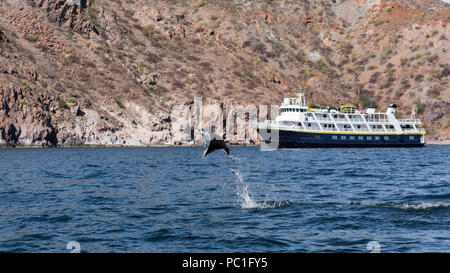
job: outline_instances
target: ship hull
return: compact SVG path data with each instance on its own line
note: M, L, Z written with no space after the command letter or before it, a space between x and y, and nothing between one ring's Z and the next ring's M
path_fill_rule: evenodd
M278 135L279 140L278 145L279 148L364 148L387 147L422 147L426 144L422 141L423 134L362 134L340 133L315 133L280 130ZM266 144L270 142L269 140L265 140Z

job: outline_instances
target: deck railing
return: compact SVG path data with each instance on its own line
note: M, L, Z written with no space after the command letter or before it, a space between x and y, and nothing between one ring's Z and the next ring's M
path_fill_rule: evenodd
M424 133L426 132L425 129L421 128L416 129L412 128L403 128L402 131L408 133L414 132L415 134L415 132L420 133Z
M417 124L421 124L421 120L419 119L399 119L398 122L400 123Z
M312 131L335 132L354 132L365 133L369 134L374 132L379 133L394 132L395 134L396 130L394 129L387 129L379 128L373 129L372 127L369 131L367 128L356 129L348 128L325 128L321 129L318 127L304 127L300 125L293 124L291 125L287 125L272 121L267 120L263 123L252 123L253 126L257 126L260 128L283 129L292 129L308 131ZM414 129L412 128L403 128L402 131L404 133L425 133L425 129L421 128Z
M320 121L332 121L332 119L328 117L324 118L324 117L317 116L316 119Z

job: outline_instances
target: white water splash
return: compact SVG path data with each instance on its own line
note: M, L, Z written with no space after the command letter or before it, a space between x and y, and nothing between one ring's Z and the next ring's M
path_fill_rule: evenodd
M232 156L233 155L228 155L228 159L229 158L236 162L240 162L242 160L240 158Z
M368 206L386 208L392 208L406 210L424 210L440 208L450 208L450 202L439 202L433 203L429 202L415 203L376 203L356 202L350 202L351 205L357 205Z
M450 208L450 202L436 202L438 203L422 202L424 203L412 204L407 204L409 203L394 205L394 207L407 210L424 210L438 208Z
M250 194L248 186L245 182L239 170L235 169L231 170L234 172L236 176L237 188L237 194L239 199L238 200L242 208L250 209L253 208L258 208L258 203L253 200L253 196Z
M232 169L236 176L237 188L238 201L241 207L245 209L260 209L275 208L290 205L290 201L269 201L265 200L264 202L259 202L255 200L252 194L249 189L249 185L245 182L242 175L238 169Z

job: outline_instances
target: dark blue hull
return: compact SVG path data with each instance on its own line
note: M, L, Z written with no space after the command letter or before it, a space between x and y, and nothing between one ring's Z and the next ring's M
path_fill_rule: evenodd
M372 147L424 147L422 140L423 134L387 134L383 135L379 134L360 134L338 133L333 134L331 133L313 133L289 131L279 131L279 148L325 148L330 147L334 148L343 147L359 148Z

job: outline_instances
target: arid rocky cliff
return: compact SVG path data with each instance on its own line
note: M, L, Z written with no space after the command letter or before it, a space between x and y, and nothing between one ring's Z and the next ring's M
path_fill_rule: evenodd
M200 0L196 1L90 0L0 0L0 145L64 146L77 145L144 145L173 144L175 140L172 125L171 109L175 105L192 105L195 97L202 97L205 103L217 103L222 105L279 104L283 97L294 94L301 83L311 104L332 105L347 103L366 105L377 103L382 110L391 102L400 106L399 116L408 117L413 107L425 124L431 141L446 141L450 140L450 42L450 6L439 0L315 0L303 1L281 0Z

